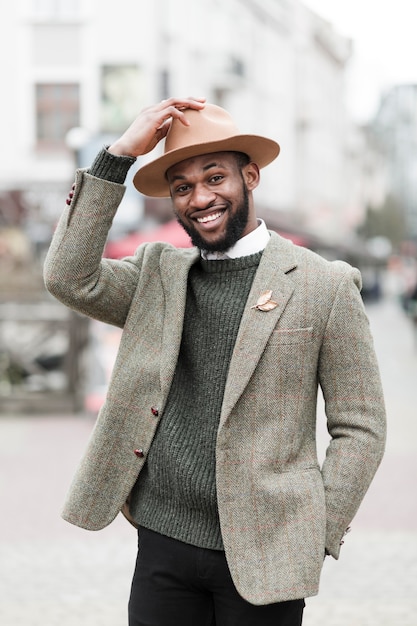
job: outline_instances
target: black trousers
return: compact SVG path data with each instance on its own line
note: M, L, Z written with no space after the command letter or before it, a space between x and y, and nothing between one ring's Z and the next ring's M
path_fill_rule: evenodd
M141 527L139 531L138 553L129 604L129 626L301 626L304 606L304 599L259 606L253 605L244 600L237 592L231 578L224 552L199 548L159 534Z

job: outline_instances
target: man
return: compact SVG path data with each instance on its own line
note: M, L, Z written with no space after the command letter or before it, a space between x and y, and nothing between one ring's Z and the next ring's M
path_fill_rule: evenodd
M78 171L67 209L59 223L44 267L47 289L70 307L124 330L107 397L65 505L63 518L86 529L99 529L110 523L121 509L139 529L139 547L129 606L129 625L182 626L300 626L306 597L316 594L325 552L338 559L342 539L381 461L385 437L385 413L380 380L368 324L361 301L359 272L343 262L331 263L269 231L256 216L253 193L259 182L259 169L277 157L280 146L268 138L240 134L227 112L199 98L172 98L145 109L116 143L101 151L89 171ZM140 246L133 257L118 261L101 258L109 227L123 195L125 175L137 157L151 150L166 136L164 153L138 170L133 182L140 192L154 196L171 196L176 216L191 237L196 248L180 250L162 242ZM318 384L322 388L331 440L322 468L317 462L315 434Z

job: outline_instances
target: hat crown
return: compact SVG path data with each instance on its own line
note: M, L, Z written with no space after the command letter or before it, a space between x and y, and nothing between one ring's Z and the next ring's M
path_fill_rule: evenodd
M191 125L185 126L179 119L173 119L170 129L166 137L164 151L165 153L187 147L193 145L222 140L238 135L239 131L228 112L219 106L212 104L206 104L203 110L185 109L184 114Z
M257 135L241 134L228 112L219 106L207 103L202 110L185 109L181 110L189 123L187 127L179 119L173 118L168 132L165 139L164 153L151 162L144 165L137 171L133 181L136 188L146 195L157 197L170 196L170 190L166 174L167 170L174 165L187 159L206 154L227 151L241 152L247 154L249 158L261 168L267 165L279 155L280 145L271 139Z

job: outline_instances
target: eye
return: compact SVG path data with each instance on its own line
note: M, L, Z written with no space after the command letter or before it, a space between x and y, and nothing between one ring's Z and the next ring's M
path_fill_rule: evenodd
M189 191L189 185L183 184L175 188L175 193L179 194L183 194Z
M218 174L213 176L209 179L210 184L211 183L215 183L214 184L218 183L222 181L224 177L223 175Z

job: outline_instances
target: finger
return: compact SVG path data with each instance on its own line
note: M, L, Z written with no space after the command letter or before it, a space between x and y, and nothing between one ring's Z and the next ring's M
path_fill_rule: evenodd
M166 100L162 100L156 107L159 113L163 113L165 119L169 116L178 117L182 117L177 115L177 111L183 111L187 109L202 109L205 105L205 98L189 98L181 99L175 98L171 98Z
M163 110L165 120L170 119L168 120L176 119L180 121L183 125L188 126L191 124L184 113L187 109L194 109L201 110L202 106L196 107L198 106L193 106L177 104L178 105L173 105L165 108L164 112Z
M154 109L158 112L158 116L156 129L161 137L166 136L173 119L178 119L184 126L189 126L190 124L183 112L187 109L200 109L204 107L205 103L205 98L196 98L190 97L181 99L172 97L164 100L155 105Z
M189 125L189 123L186 119L182 111L173 106L169 106L164 108L159 114L156 122L159 125L155 128L159 131L166 128L166 133L170 125L171 125L173 118L180 119L185 125Z
M192 97L182 98L171 97L167 99L163 99L159 104L163 108L167 106L173 106L177 108L202 108L206 101L206 97Z
M158 135L159 138L163 138L167 133L171 125L172 119L171 115L169 118L165 120L157 127Z

